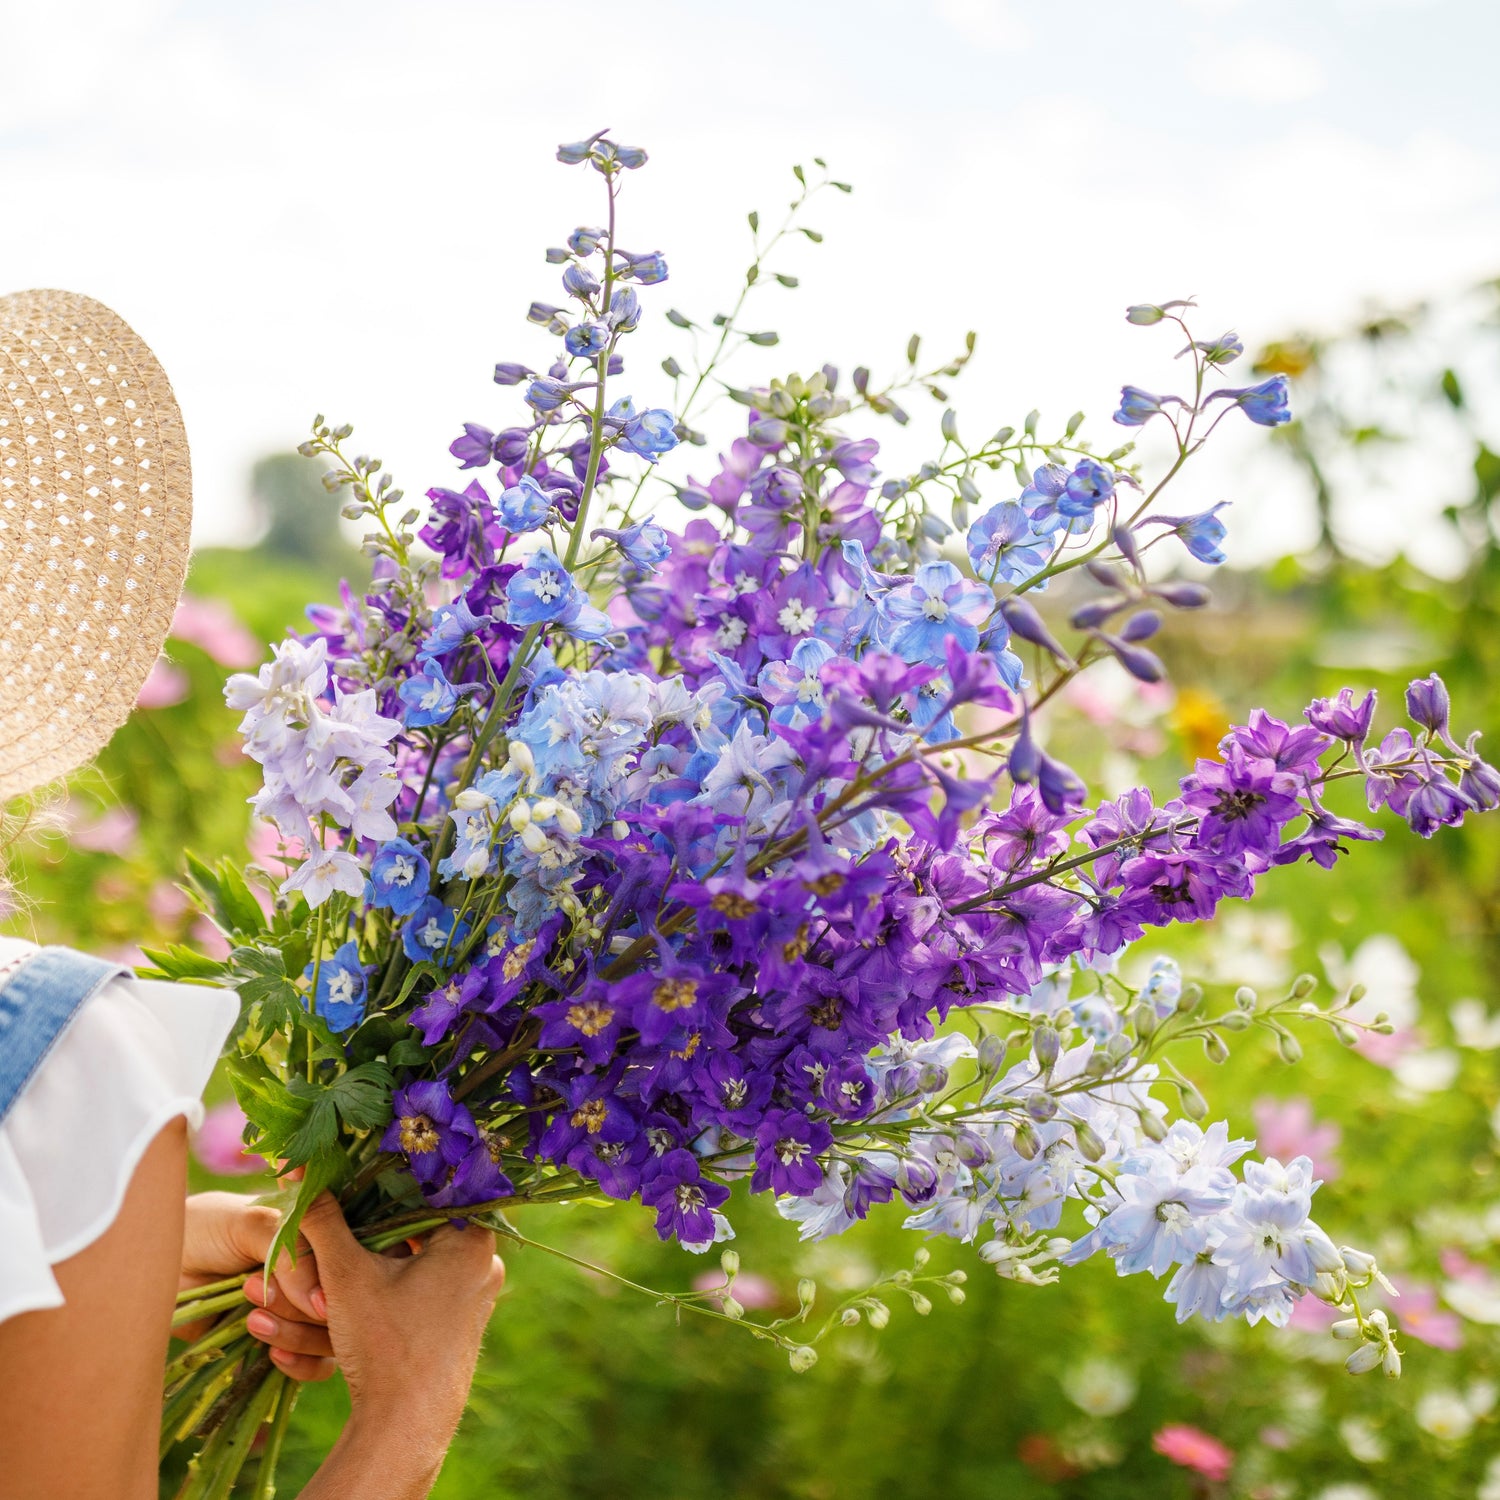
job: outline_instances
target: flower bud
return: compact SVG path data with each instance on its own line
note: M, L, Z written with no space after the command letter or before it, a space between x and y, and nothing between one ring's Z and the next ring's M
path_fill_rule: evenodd
M946 1274L943 1280L953 1286L959 1286L965 1284L967 1280L967 1273L961 1269L956 1269Z
M732 1281L734 1277L738 1275L741 1263L739 1253L732 1249L727 1249L721 1253L720 1260L721 1269L726 1277Z
M1034 1121L1045 1122L1053 1118L1057 1111L1057 1102L1050 1094L1043 1091L1036 1091L1029 1095L1025 1102L1026 1111Z
M1302 1000L1309 996L1316 987L1317 981L1315 977L1309 974L1301 974L1295 981L1290 992L1292 999Z
M816 1350L806 1345L799 1345L792 1348L789 1352L789 1363L792 1371L799 1374L805 1373L813 1368L819 1360Z
M1382 1358L1382 1365L1386 1376L1390 1379L1399 1379L1401 1374L1401 1356L1393 1343L1388 1342L1385 1346Z
M1040 1151L1040 1140L1033 1126L1025 1118L1017 1121L1014 1127L1013 1144L1016 1151L1023 1159L1034 1160Z
M889 1323L890 1314L888 1306L877 1298L870 1297L862 1303L867 1319L872 1328L878 1330L884 1329Z
M1336 1340L1353 1340L1362 1337L1362 1324L1358 1318L1344 1318L1332 1324L1330 1331Z
M582 833L583 825L581 818L577 811L567 804L558 804L555 816L556 821L560 829L567 834L575 837Z
M1234 1003L1241 1010L1248 1013L1253 1013L1258 1005L1258 997L1254 989L1247 986L1240 986L1236 991L1234 997Z
M1216 1032L1206 1032L1203 1038L1203 1046L1208 1060L1216 1064L1222 1064L1228 1061L1230 1056L1230 1049L1221 1036Z
M1177 1002L1177 1011L1184 1014L1191 1013L1202 1000L1203 992L1200 985L1191 982L1183 986L1182 992Z
M1056 1030L1049 1025L1042 1025L1035 1030L1033 1038L1033 1049L1038 1065L1044 1070L1050 1068L1056 1062L1060 1052L1060 1039Z
M840 1313L840 1324L845 1327L852 1327L858 1325L861 1321L861 1315L858 1309L854 1307L847 1307Z
M909 1294L914 1311L921 1316L926 1316L932 1312L932 1303L925 1295L919 1292L914 1291Z
M1235 1033L1246 1031L1252 1023L1250 1015L1241 1010L1233 1010L1218 1018L1216 1023L1220 1030Z
M744 1316L744 1306L730 1295L725 1294L720 1298L721 1310L726 1317L737 1320Z
M1411 719L1422 728L1434 734L1441 735L1448 733L1450 705L1448 692L1441 678L1436 673L1427 678L1414 681L1406 689L1406 708Z
M1352 1353L1344 1363L1349 1373L1357 1375L1369 1372L1382 1363L1382 1347L1375 1343L1366 1343Z
M1284 1031L1278 1034L1277 1044L1279 1053L1283 1061L1290 1065L1300 1062L1303 1056L1303 1049L1295 1037L1289 1032Z
M951 1303L955 1305L963 1305L966 1300L966 1293L962 1287L954 1285L949 1285L947 1289L947 1295Z
M1126 316L1127 321L1138 326L1149 326L1160 322L1165 316L1163 309L1158 306L1150 304L1140 304L1127 307Z
M1139 1123L1142 1133L1150 1140L1158 1143L1166 1139L1167 1129L1160 1116L1154 1110L1146 1109L1139 1114Z
M531 810L528 804L523 801L518 801L510 809L507 820L514 831L519 833L524 831L532 822Z
M1075 1140L1080 1153L1090 1162L1096 1162L1103 1158L1105 1150L1104 1143L1093 1129L1085 1122L1079 1122L1074 1125Z
M805 1310L811 1307L815 1301L817 1289L815 1280L805 1277L798 1280L797 1294L800 1307Z
M1205 1118L1208 1112L1207 1102L1199 1091L1190 1085L1185 1085L1181 1092L1181 1106L1183 1111L1191 1120L1200 1121Z
M1339 1247L1342 1259L1350 1275L1362 1279L1367 1279L1374 1273L1376 1262L1373 1256L1348 1246Z
M1158 1020L1154 1007L1142 1001L1134 1006L1130 1015L1131 1023L1137 1035L1143 1039L1149 1038L1157 1028Z
M981 1040L977 1053L977 1062L982 1075L995 1074L1003 1064L1007 1049L1007 1038L994 1034L988 1034Z
M549 848L549 841L545 832L536 823L529 823L521 832L521 840L526 849L535 854L541 854Z

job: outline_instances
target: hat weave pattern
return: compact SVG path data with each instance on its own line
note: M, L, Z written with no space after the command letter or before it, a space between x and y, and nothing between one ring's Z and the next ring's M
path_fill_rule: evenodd
M0 801L40 787L91 759L128 716L168 631L187 568L191 514L190 462L181 416L166 375L145 343L110 308L79 294L43 289L0 297Z

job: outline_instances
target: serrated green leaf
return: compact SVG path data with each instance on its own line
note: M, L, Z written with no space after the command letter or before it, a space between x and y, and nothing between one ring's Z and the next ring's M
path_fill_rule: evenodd
M343 1124L351 1130L372 1130L389 1122L391 1111L391 1091L394 1086L394 1076L384 1063L372 1061L351 1068L328 1085L325 1096L332 1101Z
M142 952L150 960L156 972L145 977L161 977L171 980L222 980L227 972L225 963L206 956L182 945L170 944L163 949L143 948Z
M295 1198L286 1213L268 1252L267 1264L274 1266L283 1250L295 1263L297 1234L304 1213L321 1192L339 1186L347 1172L348 1160L344 1153L334 1146L319 1152L307 1162Z
M309 1100L309 1106L301 1122L286 1142L281 1155L290 1166L304 1165L320 1152L335 1146L338 1138L339 1123L337 1109L331 1090L293 1080L288 1090L295 1097ZM303 1091L314 1090L311 1094Z
M260 1057L230 1058L225 1065L239 1105L259 1133L256 1145L267 1157L278 1158L286 1155L286 1146L302 1124L312 1104L309 1098L292 1093L279 1078L272 1074Z

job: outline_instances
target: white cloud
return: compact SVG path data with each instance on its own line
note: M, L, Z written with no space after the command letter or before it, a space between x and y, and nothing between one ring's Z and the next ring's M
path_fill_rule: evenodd
M1008 0L938 0L937 9L942 18L968 42L987 51L1012 52L1024 50L1033 43L1033 31L1029 23Z
M1315 55L1280 43L1255 38L1236 40L1216 39L1199 44L1191 69L1197 89L1211 97L1244 100L1264 105L1295 103L1311 98L1322 92L1327 82L1322 64Z

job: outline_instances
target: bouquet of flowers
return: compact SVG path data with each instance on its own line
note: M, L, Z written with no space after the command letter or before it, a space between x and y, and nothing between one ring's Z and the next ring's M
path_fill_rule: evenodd
M1500 775L1453 735L1440 679L1412 683L1405 726L1377 735L1374 694L1317 700L1291 723L1258 708L1163 801L1142 788L1102 802L1047 747L1045 707L1076 674L1102 661L1155 684L1164 613L1208 605L1205 587L1170 575L1172 548L1219 564L1223 508L1162 515L1159 496L1222 420L1288 421L1286 379L1219 385L1243 346L1233 334L1196 339L1184 300L1130 307L1128 321L1184 340L1185 394L1125 387L1114 422L1170 436L1170 463L1148 480L1126 443L1102 453L1080 435L1082 414L1044 438L1037 413L971 446L946 408L936 455L909 475L880 479L872 420L906 422L905 391L945 395L975 347L926 372L913 339L906 374L888 385L830 368L742 390L721 374L728 355L777 337L741 326L748 293L770 282L768 256L817 192L847 185L803 173L787 224L758 249L734 311L705 327L667 310L694 353L664 361L670 406L621 395L622 347L668 270L662 254L625 249L615 213L623 182L647 157L600 134L557 153L599 174L605 212L550 251L564 299L528 312L561 346L549 368L499 363L494 380L521 393L525 417L499 431L470 422L451 448L471 482L429 490L425 520L372 458L347 456L348 429L317 420L303 453L323 459L346 516L369 520L374 582L309 610L311 628L226 689L265 781L254 808L280 832L283 877L191 861L190 884L233 947L221 965L179 948L151 955L163 975L233 983L244 1005L227 1057L255 1149L289 1174L283 1245L314 1195L332 1189L366 1243L385 1246L456 1217L532 1244L514 1220L525 1204L602 1198L644 1204L660 1235L700 1254L731 1239L730 1191L768 1192L805 1240L841 1233L882 1203L900 1204L912 1229L967 1241L999 1275L1038 1285L1093 1253L1161 1279L1177 1316L1279 1322L1308 1294L1345 1309L1350 1371L1401 1366L1392 1327L1358 1300L1380 1271L1313 1221L1310 1161L1252 1161L1172 1059L1184 1044L1223 1062L1236 1035L1259 1029L1295 1062L1294 1022L1326 1024L1345 1042L1391 1028L1356 989L1320 1006L1308 976L1277 997L1242 988L1214 1004L1165 957L1131 986L1117 961L1151 929L1207 919L1279 866L1308 859L1325 868L1378 831L1334 808L1346 780L1423 836L1500 803ZM164 1444L201 1437L183 1496L225 1495L267 1421L258 1494L269 1495L294 1388L256 1356L237 1279L184 1294L179 1321L219 1320L168 1368ZM888 1297L962 1299L963 1272L924 1274L926 1256L814 1319L810 1282L793 1317L753 1323L732 1295L738 1256L724 1249L722 1286L665 1300L773 1340L800 1372L836 1327L888 1319ZM663 479L662 456L708 440L694 425L708 397L726 397L745 417L706 479ZM1067 609L1044 616L1034 602L1055 582Z

